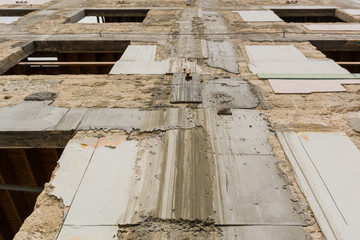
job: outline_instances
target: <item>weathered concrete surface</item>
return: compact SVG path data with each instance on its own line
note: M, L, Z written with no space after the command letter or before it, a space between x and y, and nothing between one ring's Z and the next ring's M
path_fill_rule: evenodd
M258 101L252 92L250 87L248 83L240 78L226 78L224 79L219 79L207 81L207 82L202 84L202 96L203 102L202 107L216 109L218 113L219 111L230 111L230 109L249 109L254 108L258 105Z
M200 74L196 73L191 74L190 79L186 79L186 74L182 73L178 73L180 74L174 74L172 80L172 87L170 101L172 103L199 103L202 101L201 92Z
M360 134L360 116L358 117L350 117L349 120L350 126L353 128L355 132L359 132Z
M239 57L237 53L232 44L226 41L207 41L209 57L208 62L207 62L209 66L217 68L220 68L232 73L239 73L238 64L237 66L237 61Z

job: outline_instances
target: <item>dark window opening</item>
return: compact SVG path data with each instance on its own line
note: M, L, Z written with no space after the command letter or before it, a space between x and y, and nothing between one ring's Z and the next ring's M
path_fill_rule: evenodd
M2 23L9 24L14 22L21 18L23 16L31 12L35 11L35 9L1 9L0 12L0 23Z
M36 200L43 188L45 183L49 182L53 171L57 165L57 162L63 152L63 148L32 148L28 149L18 148L12 148L10 149L0 149L0 239L11 240L19 229L24 221L33 211Z
M71 18L74 19L69 21L71 22L86 23L111 23L134 22L143 22L146 17L149 10L148 9L120 10L109 9L105 10L97 10L93 9L95 10L83 10L85 11L81 13L80 12L81 16Z
M311 41L312 44L328 58L333 60L338 63L338 64L352 73L360 73L360 46L358 41Z
M313 23L326 22L345 22L345 21L336 16L336 9L272 9L283 21L288 22L300 22L304 23L309 22Z
M49 47L47 43L35 44L35 50L37 47L37 50L4 73L4 75L48 75L71 74L108 74L112 68L116 61L120 59L126 48L129 42L87 42L83 42L72 42L68 43L64 42L58 42L60 45L56 47L51 47L56 43L51 43Z

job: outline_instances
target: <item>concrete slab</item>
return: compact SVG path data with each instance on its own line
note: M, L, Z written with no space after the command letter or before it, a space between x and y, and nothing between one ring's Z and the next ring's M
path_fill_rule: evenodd
M67 131L69 131L76 130L80 123L84 117L87 111L87 109L69 109L64 118L61 119L57 125L53 128L48 128L48 130Z
M49 129L53 129L63 118L69 110L64 108L52 107L48 105L53 101L25 101L13 106L0 108L0 127L1 131L43 131Z
M50 182L51 186L53 186L53 191L50 193L58 198L63 200L65 206L70 206L77 190L80 184L82 178L87 168L99 138L88 138L90 139L78 140L70 140L63 152L58 162L59 167L54 174L54 178Z
M360 222L360 217L358 213L360 210L360 206L359 202L353 200L359 198L359 193L353 190L359 180L360 172L360 151L344 133L315 133L309 132L291 133L284 132L279 134L279 138L290 161L298 166L295 170L297 176L301 175L300 182L301 187L305 186L305 194L324 233L327 239L353 239L360 234L358 227Z
M186 80L186 75L182 73L178 73L173 75L171 94L170 101L172 103L200 103L202 102L201 91L200 74L194 73L192 74L191 79Z
M179 109L174 108L170 109L149 111L142 111L138 109L88 109L82 121L77 129L80 130L101 129L105 130L116 129L121 129L128 132L135 130L147 131L164 130L178 128L191 128L195 126L195 124L192 120L192 111L188 109Z
M105 141L97 147L95 151L74 199L64 223L66 225L116 225L119 219L124 217L130 196L131 181L135 171L135 164L137 156L137 141L126 141L125 135L124 138L110 139L104 139Z
M217 115L216 112L211 111L206 111L206 126L211 136L214 151L220 155L250 155L255 154L272 155L272 147L268 142L268 138L270 134L270 130L269 125L263 113L256 110L232 109L231 111L232 115ZM198 124L201 124L201 119L197 119Z
M64 225L66 226L63 226L58 237L57 236L57 240L63 240L76 239L83 240L81 239L92 240L100 240L98 239L107 240L113 240L117 239L117 234L118 228L116 225L112 226L70 226Z
M312 31L359 31L360 29L360 24L355 23L351 23L339 24L338 23L334 24L325 24L321 23L323 24L304 24L304 26L308 29Z
M258 105L258 101L252 92L248 83L238 78L232 79L220 79L212 80L202 84L202 94L203 102L202 106L205 108L211 108L215 109L220 110L224 108L235 109L250 109L254 108Z
M282 22L283 20L276 15L273 11L269 10L254 10L252 11L233 11L234 13L238 13L242 19L246 22Z
M239 240L243 239L250 240L262 240L266 239L287 240L302 240L306 239L304 232L302 227L296 226L240 226L236 227L221 227L223 235L221 239L226 240Z
M294 204L291 200L292 196L290 190L284 188L286 182L277 168L276 158L272 156L256 155L238 155L234 156L228 155L218 155L217 162L221 204L220 202L220 209L217 209L220 218L215 223L232 225L237 224L255 225L259 224L270 225L305 225L305 223L296 211L302 212L298 205Z
M239 73L239 68L237 62L239 57L234 47L230 42L226 41L208 41L207 44L208 48L208 52L209 58L207 62L209 66L223 69L229 72L234 73Z

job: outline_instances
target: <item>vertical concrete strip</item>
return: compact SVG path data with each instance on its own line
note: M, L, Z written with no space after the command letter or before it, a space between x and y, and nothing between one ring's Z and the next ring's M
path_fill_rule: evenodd
M216 219L219 224L234 225L277 225L281 226L294 225L301 226L305 224L300 214L295 211L302 212L299 206L291 201L291 194L289 190L283 187L287 184L277 167L275 157L271 156L257 155L239 155L235 156L227 155L218 155L216 160L218 169L219 184L221 196L221 208L216 211L224 217Z
M95 151L95 147L98 141L98 138L89 138L82 140L70 140L63 152L58 162L59 168L55 171L52 179L50 183L53 188L51 194L59 198L63 199L65 206L70 206L73 199L82 179L94 151Z
M299 168L295 169L297 175L303 176L299 178L301 187L305 186L305 194L322 228L325 235L328 239L353 239L360 234L359 226L360 222L360 218L358 214L360 210L360 206L359 202L354 200L360 197L358 192L353 190L357 185L358 179L360 175L360 151L344 133L285 133L279 133L281 142L290 160L295 161ZM296 171L297 169L302 171Z
M176 50L177 50L176 56L184 58L195 58L200 59L205 57L202 50L202 43L200 39L194 36L193 25L193 21L195 17L198 17L198 12L196 8L184 8L181 13L180 18L177 22L179 26L179 32Z

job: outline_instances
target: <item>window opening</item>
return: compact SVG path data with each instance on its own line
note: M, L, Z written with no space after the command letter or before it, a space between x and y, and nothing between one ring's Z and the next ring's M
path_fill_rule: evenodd
M21 148L9 148L5 149L0 149L0 239L8 240L12 239L21 226L23 222L32 212L37 198L42 190L45 183L49 182L53 171L57 165L57 162L63 152L63 148L31 148L27 149Z
M336 16L336 9L272 9L282 20L289 23L292 22L300 22L304 23L308 22L312 23L327 22L345 22L345 21Z
M352 73L360 73L360 46L358 41L310 41L312 45L313 45L327 57L333 60L338 63L338 64Z
M149 10L148 9L130 10L114 10L108 9L110 10L85 10L83 14L84 14L84 17L77 23L112 23L133 22L143 22L146 17Z
M94 42L76 42L75 46L70 43L60 42L59 45L64 44L64 46L51 47L53 46L40 47L33 53L19 62L14 66L4 73L4 75L47 75L70 74L108 74L112 68L116 61L120 59L129 42L108 42L110 43L96 41ZM47 45L45 42L41 44ZM55 45L55 43L51 43L51 45Z

